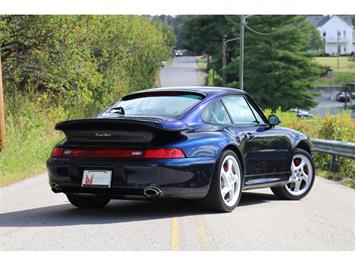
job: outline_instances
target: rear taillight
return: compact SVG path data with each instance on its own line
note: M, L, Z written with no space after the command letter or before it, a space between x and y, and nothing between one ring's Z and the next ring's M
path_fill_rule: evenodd
M53 157L62 157L63 155L63 153L64 149L63 148L55 147L52 152L51 155Z
M136 159L144 158L147 159L162 159L181 158L185 157L184 153L178 148L163 148L143 150L132 149L110 148L61 148L55 147L52 152L52 157L60 157L83 158L113 158Z

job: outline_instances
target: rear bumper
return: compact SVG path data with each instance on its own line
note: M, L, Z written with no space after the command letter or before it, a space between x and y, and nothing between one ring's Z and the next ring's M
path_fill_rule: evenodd
M108 194L112 197L137 196L144 196L143 191L145 187L152 185L157 186L163 191L165 196L169 198L183 198L188 199L204 197L208 191L212 175L215 162L214 158L192 158L174 159L152 160L132 160L130 161L116 160L65 158L50 158L47 163L49 178L49 183L53 191L68 193L101 193ZM95 169L112 170L111 188L90 188L81 186L82 178L84 170L97 170Z

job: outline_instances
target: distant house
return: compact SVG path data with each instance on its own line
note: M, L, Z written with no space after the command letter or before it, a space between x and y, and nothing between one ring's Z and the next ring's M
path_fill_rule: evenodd
M321 38L324 40L325 44L324 52L325 54L334 55L340 54L341 55L348 55L355 52L355 33L353 27L352 20L352 16L346 16L328 15L326 16L308 16L307 19L309 22L315 25L320 33Z

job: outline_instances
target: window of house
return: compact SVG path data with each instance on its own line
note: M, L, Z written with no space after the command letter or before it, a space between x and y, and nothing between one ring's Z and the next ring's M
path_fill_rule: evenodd
M326 37L326 32L324 31L322 35L324 36L322 37Z
M344 45L344 51L346 54L347 50L346 47Z
M341 32L339 30L337 33L338 38L339 37L341 36Z
M346 36L346 31L343 31L343 35L345 39Z

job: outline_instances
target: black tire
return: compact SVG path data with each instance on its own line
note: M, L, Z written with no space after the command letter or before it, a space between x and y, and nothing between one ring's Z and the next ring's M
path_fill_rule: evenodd
M76 207L81 208L102 208L106 206L109 203L110 199L108 196L98 195L80 195L76 193L68 193L66 195L70 203Z
M315 178L315 168L313 159L311 155L306 151L302 149L296 149L293 156L298 155L298 154L306 156L309 160L311 164L312 170L311 182L310 185L306 191L300 195L296 195L298 196L292 194L287 190L286 186L280 187L271 187L272 192L278 197L281 199L288 200L299 200L306 196L309 193L313 186Z
M212 178L208 194L203 200L203 205L210 210L221 212L231 212L236 208L239 203L241 195L243 180L243 173L240 162L237 155L231 150L227 150L222 153L215 166L214 174ZM230 155L237 161L240 171L239 194L237 200L233 206L228 206L225 202L222 196L220 187L221 185L221 177L220 179L222 164L225 158Z

